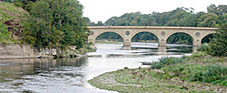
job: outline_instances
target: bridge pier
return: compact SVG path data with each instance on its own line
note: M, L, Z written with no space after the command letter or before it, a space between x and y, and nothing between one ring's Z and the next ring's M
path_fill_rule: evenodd
M201 46L201 41L203 40L196 38L194 38L193 41L193 53L197 52L198 47Z
M131 47L131 39L127 38L124 38L123 45L123 47Z
M166 39L159 39L158 43L158 47L166 47Z
M131 47L131 42L123 42L123 46L126 47Z
M127 38L123 38L123 49L125 49L130 50L131 48L131 40L128 36Z
M166 46L166 39L164 37L160 37L160 39L158 41L158 51L159 55L165 55L167 51Z
M159 46L158 49L158 54L161 55L166 55L167 51L167 50L166 46Z

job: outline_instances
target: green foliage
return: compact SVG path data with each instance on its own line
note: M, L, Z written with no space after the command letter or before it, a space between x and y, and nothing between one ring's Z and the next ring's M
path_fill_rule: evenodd
M210 54L216 56L227 56L227 47L226 49L227 45L227 23L223 24L221 24L219 30L214 34L214 38L210 43L211 49L209 53Z
M200 57L204 57L208 55L206 52L202 52L198 51L198 52L192 54L189 58L195 58Z
M219 15L217 21L218 24L227 24L227 13L223 14L225 15Z
M166 66L175 64L184 62L184 59L171 57L165 57L161 58L159 62L152 63L151 65L151 69L159 69Z
M183 82L176 77L173 77L173 79L161 79L159 78L164 76L162 72L152 70L145 68L138 68L136 69L125 69L112 72L105 73L97 77L95 77L91 80L87 81L90 83L94 86L103 89L116 91L122 93L169 93L170 91L174 93L211 93L216 92L216 88L222 90L218 92L226 92L225 87L223 88L219 86L209 84L201 82L199 83L185 81Z
M192 45L192 41L193 43L192 39L193 38L189 35L185 33L176 33L172 35L167 39L167 43L174 44L172 43L181 44L187 44Z
M227 78L227 67L222 66L218 65L200 66L202 65L196 64L186 64L188 65L182 64L179 64L175 65L167 66L161 69L171 78L174 77L178 77L182 79L182 80L195 81L205 82L209 83L218 84L225 86L227 86L226 82Z
M216 26L218 22L217 21L218 15L214 13L211 12L207 13L202 12L194 13L194 9L181 7L171 11L162 13L154 12L151 14L141 14L140 12L130 13L126 13L119 17L115 17L115 16L108 19L105 23L105 25L110 26L177 26L196 27L200 26L205 27L214 27ZM225 7L222 8L225 9ZM224 6L226 6L225 4Z
M103 22L101 21L97 21L99 22L95 25L93 26L104 26Z
M208 54L205 52L197 52L192 55L188 57L178 58L164 58L160 59L160 62L153 63L151 66L152 69L159 69L163 71L164 72L155 75L162 79L169 79L177 77L181 79L181 80L185 80L193 82L196 81L209 83L216 84L223 86L227 86L227 82L226 84L227 78L227 67L225 66L226 58L224 57L215 57L209 56L211 57L207 58Z
M212 13L208 13L203 15L199 18L199 21L198 26L201 27L216 27L217 26L216 22L217 24L217 20L218 16L216 14Z
M103 24L101 25L114 26L176 26L195 27L217 27L218 25L226 22L227 23L224 12L220 15L217 14L212 12L207 13L203 12L193 13L194 9L181 7L171 11L162 13L154 12L151 14L143 14L139 12L130 13L126 13L119 17L115 17L115 16L110 18ZM175 34L167 40L167 44L168 43L187 44L192 45L193 41L191 37L189 35L178 33ZM144 34L139 34L139 36L146 36L142 38L131 39L133 40L131 41L151 40L155 40L153 36L147 36L147 34L143 33ZM222 6L220 12L223 10L226 10L226 7L222 7L227 5L219 5ZM88 23L90 23L87 25L97 25L99 24L95 24L89 21ZM219 9L219 7L218 7L214 9ZM109 34L104 34L107 35L111 35ZM101 22L98 23L101 24Z
M82 47L84 48L79 49L78 53L79 51L79 54L84 54L88 52L95 52L96 51L96 47L91 44L93 43L90 43L86 44Z
M34 46L39 49L44 47L53 48L58 48L65 49L70 46L75 46L78 48L82 48L87 41L87 39L88 33L87 35L88 30L86 27L86 23L83 17L82 16L82 6L78 1L72 0L43 0L35 2L30 11L30 13L31 17L28 17L25 23L25 28L23 34L23 41Z
M15 24L21 24L19 23L20 21L20 20L24 18L24 16L28 13L22 9L17 7L10 3L6 2L0 2L0 43L19 43L19 41L14 39L13 36L13 34L11 33L18 31L19 28L20 30L20 27L12 26L11 25L11 29L13 29L12 31L8 31L8 26L10 26L5 23L8 21L18 21L19 19L19 22Z
M210 13L214 13L218 15L225 15L223 14L227 13L227 5L219 5L217 6L213 4L211 4L211 5L207 7L208 12Z
M0 24L0 43L14 43L17 41L15 40L11 37L12 35L12 33L8 32L7 27L7 26L1 23Z
M157 36L154 35L154 34L147 32L142 32L137 34L132 38L132 42L138 42L143 40L144 41L153 41L158 42L158 40Z
M96 38L96 40L103 40L103 39L111 41L117 41L118 43L118 41L122 42L123 40L121 36L116 33L112 32L105 32L107 33L103 33Z
M0 23L2 23L2 24L7 21L10 20L16 19L17 18L23 18L26 13L23 9L19 8L12 4L7 2L0 2Z
M210 50L211 52L211 46L207 43L205 43L203 44L196 50L208 53Z
M14 3L14 5L15 5L24 9L28 11L29 13L34 3L35 2L38 0L1 0L4 1Z

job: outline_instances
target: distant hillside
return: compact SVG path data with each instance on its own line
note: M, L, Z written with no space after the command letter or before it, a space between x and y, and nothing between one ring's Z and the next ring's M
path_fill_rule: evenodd
M15 6L14 4L6 2L0 2L0 43L18 43L20 42L17 39L19 38L17 37L21 35L21 33L23 26L21 24L22 21L28 13L24 10L21 8Z

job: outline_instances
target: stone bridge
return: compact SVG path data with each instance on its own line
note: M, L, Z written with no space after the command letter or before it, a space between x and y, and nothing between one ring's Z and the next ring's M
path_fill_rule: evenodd
M131 46L131 41L133 37L137 34L141 32L149 32L155 35L158 39L158 45L161 46L166 46L167 39L173 34L181 32L190 35L193 40L193 46L196 47L200 46L203 38L208 35L216 32L217 28L199 27L173 27L155 26L88 26L91 32L89 38L88 36L88 41L93 43L94 44L95 44L96 38L103 33L108 32L113 32L121 36L123 40L123 45L127 47Z
M172 35L176 33L184 33L190 35L193 40L193 52L196 52L198 47L201 45L202 41L203 38L210 34L215 33L218 28L199 27L175 27L157 26L88 26L88 29L89 27L91 33L90 34L88 38L88 41L93 43L94 44L95 44L96 38L103 33L108 32L113 32L121 36L123 40L123 46L126 47L130 47L132 38L137 34L141 32L149 32L156 36L158 39L158 46L160 50L158 51L162 52L166 52L166 43L168 38Z

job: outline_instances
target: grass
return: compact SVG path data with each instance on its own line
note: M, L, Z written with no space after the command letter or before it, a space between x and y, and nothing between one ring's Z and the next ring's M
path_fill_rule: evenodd
M86 44L82 47L84 48L79 49L78 52L80 54L84 54L88 52L95 52L96 51L96 47L91 44L93 43L90 43Z
M89 81L92 85L99 88L104 89L126 93L156 93L163 92L170 93L168 92L177 93L191 93L189 92L196 93L214 93L218 92L225 93L227 92L227 57L214 57L210 56L203 52L198 52L189 57L175 58L170 57L168 58L163 58L158 62L152 64L150 68L144 68L130 69L126 68L117 71L105 73L101 75L90 80Z
M141 69L128 69L120 70L103 74L103 75L96 77L88 82L92 84L92 85L102 89L105 89L113 91L117 91L123 93L158 93L162 92L167 93L188 93L192 92L199 93L211 93L218 92L214 89L221 88L223 87L213 85L208 83L193 82L183 81L177 78L173 78L170 80L166 79L162 79L158 76L161 72L151 70L148 68L143 68ZM109 82L111 82L110 78L112 78L116 81L112 83ZM112 77L109 76L112 75Z
M162 70L166 73L160 74L160 77L165 77L169 79L175 77L177 77L181 79L182 80L186 80L192 82L196 81L210 83L216 85L224 86L227 87L227 67L222 66L218 65L212 65L204 66L197 64L179 64L175 65L167 66L161 69Z
M0 43L4 43L8 44L9 43L19 43L18 40L14 40L13 36L12 38L12 33L7 31L9 30L7 28L9 27L5 24L3 24L7 21L12 20L20 20L22 17L22 20L25 16L26 14L27 16L27 12L25 11L21 8L16 7L16 6L11 3L5 2L0 2Z
M175 64L180 63L181 63L185 60L184 59L171 57L164 57L160 59L159 62L156 62L151 65L151 68L154 69L159 69L167 65Z
M164 77L167 79L171 78L176 77L180 78L181 80L185 80L193 82L194 81L204 82L209 83L215 84L227 87L227 73L226 58L222 57L214 57L210 56L204 52L198 52L189 57L177 58L164 58L160 59L160 62L154 63L151 65L151 69L159 69L165 72L166 73L161 74L160 77Z

